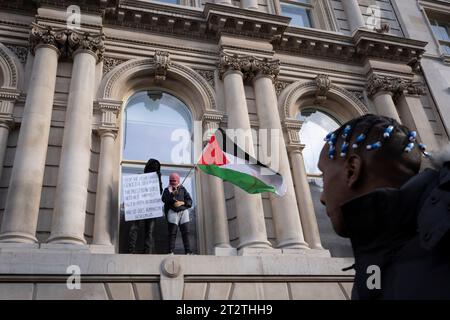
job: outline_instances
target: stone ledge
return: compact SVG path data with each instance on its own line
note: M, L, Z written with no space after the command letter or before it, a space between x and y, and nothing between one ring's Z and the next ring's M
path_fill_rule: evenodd
M89 250L83 251L61 251L30 249L0 251L0 274L7 275L66 275L67 268L72 265L79 266L83 275L100 276L104 275L115 276L160 275L161 263L170 255L140 255L118 254L89 254ZM332 258L312 256L307 256L296 254L237 256L175 255L185 276L325 276L339 276L350 277L354 275L353 271L345 272L341 270L353 264L353 258Z

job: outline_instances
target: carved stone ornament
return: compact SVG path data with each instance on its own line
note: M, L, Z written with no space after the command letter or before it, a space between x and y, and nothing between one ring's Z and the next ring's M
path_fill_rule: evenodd
M379 75L373 74L369 79L367 86L368 97L372 97L379 92L389 92L398 95L404 92L415 95L425 95L426 91L425 87L422 83L396 77L381 76Z
M277 96L279 96L284 89L289 85L290 85L290 83L285 81L280 81L278 80L274 83Z
M154 57L156 66L155 73L155 78L156 82L163 81L166 79L167 71L171 64L169 53L164 51L156 51Z
M42 26L32 22L32 28L30 34L30 47L33 54L35 54L36 47L39 45L49 45L54 47L58 49L59 53L62 54L65 52L65 46L67 39L67 28L57 28L49 26Z
M316 84L317 86L316 99L319 100L326 100L328 92L329 92L332 83L328 75L323 74L319 74L315 79Z
M218 66L221 78L223 77L224 73L230 70L236 70L242 72L244 76L244 80L251 81L254 77L258 75L262 75L270 77L274 81L275 81L280 71L280 64L279 60L273 60L266 58L258 58L253 56L233 54L222 52L220 55L219 65Z
M98 61L101 61L103 58L105 47L104 43L105 37L104 33L96 34L74 30L68 30L68 44L71 51L74 52L78 50L88 50L94 53L97 57Z
M98 62L102 60L105 49L104 44L105 37L103 33L92 33L66 28L58 28L50 26L43 26L32 22L32 28L30 34L30 44L31 52L35 55L36 48L40 45L47 45L52 46L58 50L60 56L64 58L71 58L74 52L79 49L88 50L95 54Z

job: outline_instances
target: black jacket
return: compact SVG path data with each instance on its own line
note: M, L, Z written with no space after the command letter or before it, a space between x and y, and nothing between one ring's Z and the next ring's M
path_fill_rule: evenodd
M164 211L166 215L168 211L170 209L171 209L176 212L179 212L192 207L192 199L189 193L184 187L185 186L180 185L176 193L171 193L168 188L168 187L165 188L162 195L162 200L164 204ZM177 208L172 205L176 202L174 201L182 201L186 204Z
M356 275L352 295L352 299L450 299L450 162L448 162L438 171L428 169L413 177L399 189L379 189L372 193L350 201L342 207L344 222L347 227L354 253ZM367 268L373 265L379 266L381 273L381 289L369 289L366 281L372 282L373 271Z

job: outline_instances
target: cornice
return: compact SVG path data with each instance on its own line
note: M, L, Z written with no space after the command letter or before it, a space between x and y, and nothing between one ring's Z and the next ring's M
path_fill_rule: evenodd
M270 14L253 10L246 10L238 7L221 5L207 2L203 8L175 6L162 3L133 0L102 0L96 1L81 0L83 10L98 12L103 17L103 27L117 27L134 29L143 32L148 31L177 37L194 39L199 41L217 42L222 35L232 35L242 38L266 40L273 45L274 51L325 59L331 59L342 62L360 63L366 59L374 57L390 61L398 61L406 63L416 60L420 60L425 51L426 42L409 39L383 33L379 33L367 30L359 30L352 36L347 36L339 33L315 29L289 27L290 18L278 15ZM76 2L64 0L41 0L40 5L63 7ZM5 1L0 0L0 7Z
M414 59L420 60L425 51L426 42L363 30L358 30L353 37L349 36L312 29L288 29L288 31L281 36L276 38L272 43L276 51L295 53L309 56L331 58L338 60L343 60L349 62L360 62L367 58L374 57L381 58L387 60L400 61L408 63Z

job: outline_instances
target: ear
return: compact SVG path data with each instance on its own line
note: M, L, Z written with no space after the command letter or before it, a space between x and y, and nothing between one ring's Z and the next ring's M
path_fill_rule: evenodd
M348 157L345 164L346 182L349 188L355 188L356 184L361 180L362 165L363 165L361 157L359 155L353 154Z

